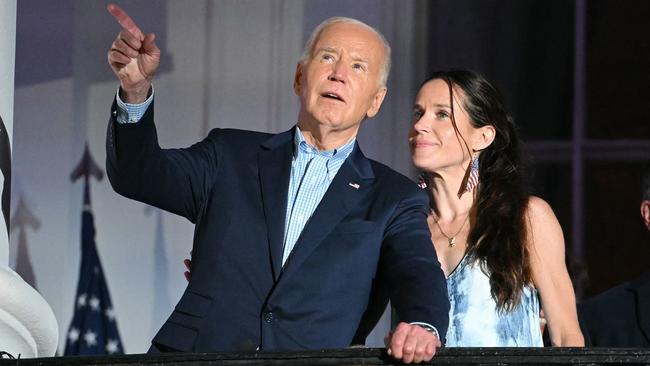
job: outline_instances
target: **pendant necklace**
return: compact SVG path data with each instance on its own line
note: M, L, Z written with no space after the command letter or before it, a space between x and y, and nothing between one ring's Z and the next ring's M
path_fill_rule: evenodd
M438 227L443 236L448 240L448 246L450 247L454 247L456 243L456 237L461 231L463 229L469 218L469 213L461 226L455 234L451 236L447 235L439 224L438 219L433 210L431 210L434 221Z

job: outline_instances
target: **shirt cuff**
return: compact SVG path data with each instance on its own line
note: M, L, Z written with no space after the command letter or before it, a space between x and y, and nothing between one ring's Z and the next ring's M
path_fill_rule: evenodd
M440 340L440 337L438 332L436 328L433 326L427 323L421 322L412 322L409 324L421 326L422 327L433 334Z
M139 104L135 104L127 103L122 100L120 96L120 89L118 88L116 95L117 106L116 115L116 121L121 124L132 123L137 123L142 117L146 111L153 100L154 90L152 85L151 89L151 93L148 98L144 102Z

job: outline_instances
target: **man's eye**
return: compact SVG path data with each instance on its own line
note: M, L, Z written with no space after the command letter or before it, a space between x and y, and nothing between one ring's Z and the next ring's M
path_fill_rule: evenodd
M415 120L419 120L422 117L423 113L421 110L414 110L413 113L413 117Z
M328 54L324 54L320 57L324 60L329 61L333 60L333 56Z
M354 63L353 66L354 69L361 70L365 71L365 69L364 65L363 65L359 63Z

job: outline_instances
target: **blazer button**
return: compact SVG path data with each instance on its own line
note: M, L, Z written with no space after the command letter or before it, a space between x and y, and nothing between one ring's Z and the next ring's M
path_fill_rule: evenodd
M274 316L272 312L270 311L266 311L268 312L264 312L263 317L264 321L268 323L270 323L274 320Z

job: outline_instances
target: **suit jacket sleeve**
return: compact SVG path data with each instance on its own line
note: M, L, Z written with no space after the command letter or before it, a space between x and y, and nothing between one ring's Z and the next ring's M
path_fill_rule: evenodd
M430 232L426 221L428 204L427 196L416 190L415 184L412 193L402 200L398 206L394 216L387 229L382 250L381 270L384 277L392 305L396 310L401 322L422 322L430 324L436 327L442 340L444 341L449 321L449 303L446 282L431 241Z
M204 140L184 149L161 149L158 143L154 121L153 102L138 123L120 124L115 119L116 102L114 101L108 127L106 146L107 150L107 175L115 191L125 196L183 216L195 223L203 207L210 188L217 174L219 162L218 134L214 131Z

